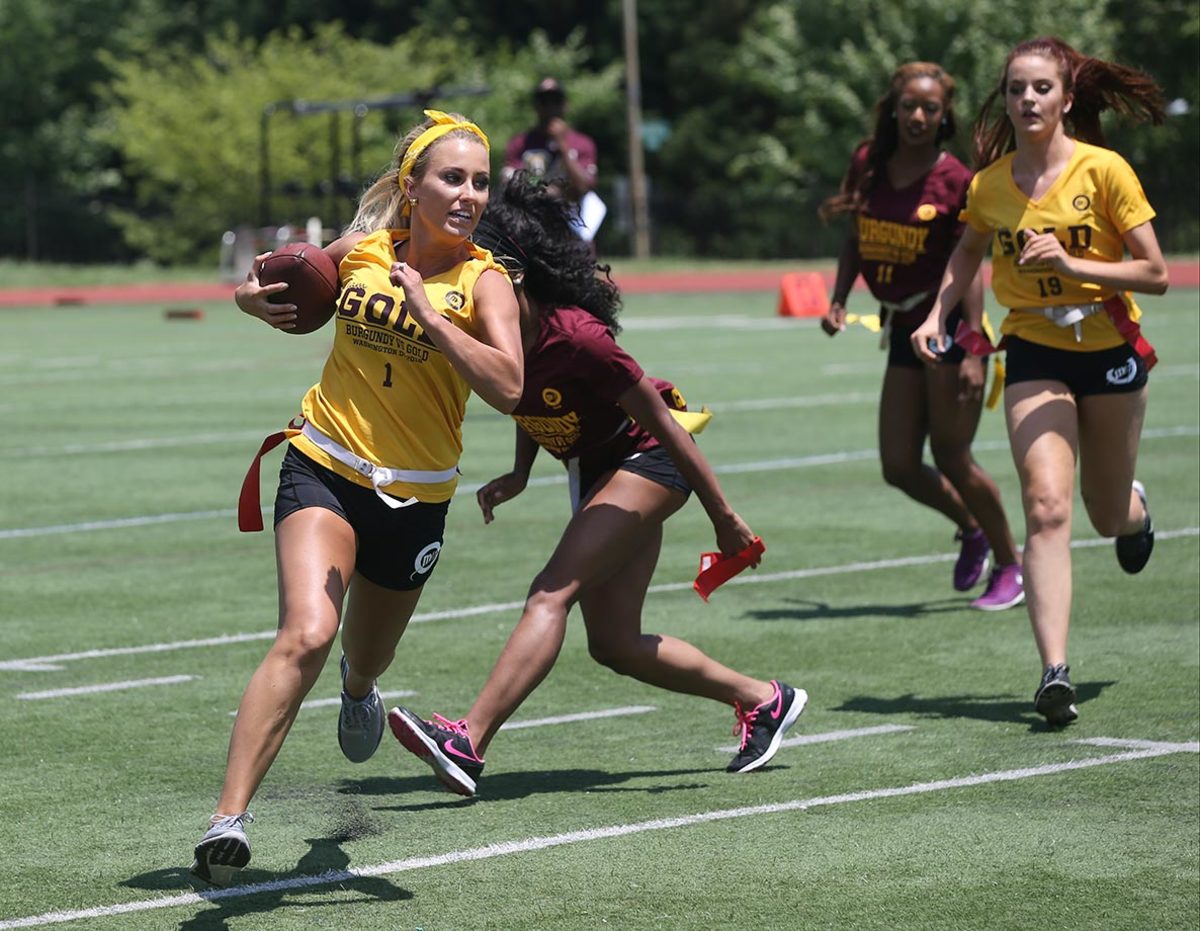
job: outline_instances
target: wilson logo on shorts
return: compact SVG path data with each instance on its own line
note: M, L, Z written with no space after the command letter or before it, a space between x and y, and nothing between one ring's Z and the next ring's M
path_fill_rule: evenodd
M1127 385L1134 381L1138 374L1138 365L1136 359L1131 359L1126 363L1118 368L1109 369L1106 373L1105 377L1108 384L1116 386Z
M419 575L423 575L431 571L436 563L440 553L441 546L441 542L434 542L423 548L417 555L414 561L414 571L410 577L414 579Z

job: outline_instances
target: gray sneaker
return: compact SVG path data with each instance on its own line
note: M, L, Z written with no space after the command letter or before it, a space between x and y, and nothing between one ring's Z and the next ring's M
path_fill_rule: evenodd
M1076 704L1077 694L1069 676L1069 667L1064 664L1046 666L1040 685L1035 694L1035 710L1046 718L1048 724L1055 726L1065 726L1079 718Z
M377 688L374 684L366 697L359 699L352 698L345 690L345 680L348 673L348 664L343 654L340 665L343 686L341 693L341 708L338 721L338 741L343 754L350 761L356 763L365 762L373 756L381 741L385 724L385 714L381 697Z
M234 815L214 815L210 822L210 827L194 850L195 859L191 867L191 873L204 882L219 886L228 886L236 874L249 863L251 855L250 844L244 829L245 824L253 822L253 815L247 812Z

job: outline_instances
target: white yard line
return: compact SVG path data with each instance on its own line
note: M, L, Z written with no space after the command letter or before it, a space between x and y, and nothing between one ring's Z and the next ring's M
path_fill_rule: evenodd
M203 892L156 897L105 906L52 912L0 921L0 931L57 924L229 900L235 900L265 893L289 892L314 887L353 882L358 879L394 875L443 866L450 866L572 845L736 819L776 815L838 805L925 794L1028 779L1180 753L1197 753L1197 744L1144 743L1146 747L1098 757L1070 760L894 787L866 789L841 794L767 804L702 812L685 816L598 827L561 834L497 842L485 846L393 861L351 870L337 870Z
M72 533L129 528L159 524L221 518L226 519L237 516L235 507L191 512L181 512L36 527L0 529L0 540L31 538ZM736 474L818 467L857 461L871 461L878 457L877 449L864 449L790 458L762 460L712 466L716 474ZM1142 440L1174 438L1200 435L1200 429L1188 426L1144 430ZM530 487L562 485L566 483L565 475L535 477L528 483ZM979 441L971 447L977 451L1000 451L1008 448L1008 441ZM457 486L456 495L474 494L484 483L464 483ZM265 506L264 513L270 511L270 506Z
M860 737L912 731L915 726L903 725L881 725L877 726L809 734L785 739L781 741L780 748L846 740ZM741 749L737 744L714 748L718 752L723 754L736 753Z
M189 675L170 676L138 680L131 680L34 692L19 693L14 697L21 700L41 700L149 687L177 684L196 680L200 677Z
M508 722L500 726L500 730L512 730L561 724L646 713L657 710L655 706L628 706L615 708L569 714L559 716Z
M59 671L63 662L202 647L219 646L274 638L277 632L273 630L227 635L209 638L114 648L101 648L78 652L0 661L0 671ZM776 582L951 562L957 558L957 553L943 553L767 573L757 571L740 575L727 582L726 586L765 584ZM483 604L414 615L409 623L423 623L520 610L525 601L514 601ZM1200 536L1200 526L1171 531L1156 531L1156 541L1162 542L1174 539ZM691 590L692 582L652 584L647 591L652 594ZM1072 541L1072 550L1113 545L1107 537Z

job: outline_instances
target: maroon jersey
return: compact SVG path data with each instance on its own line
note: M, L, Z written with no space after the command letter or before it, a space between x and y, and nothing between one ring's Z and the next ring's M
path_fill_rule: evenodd
M861 273L873 296L882 303L902 305L905 309L892 311L892 326L903 329L915 329L925 318L932 305L946 265L963 228L958 214L965 205L967 190L972 177L971 171L952 155L945 152L930 172L904 189L893 188L885 173L878 178L855 222ZM852 186L867 168L867 145L857 149L850 167L850 182ZM909 306L904 303L925 292L925 297Z
M541 447L560 460L580 459L582 467L615 464L630 453L657 447L657 440L628 416L616 400L641 380L645 373L638 363L618 345L606 325L582 308L557 308L543 315L536 344L524 357L524 392L512 415L520 427ZM653 378L653 382L666 397L679 398L670 383ZM682 408L682 403L668 404Z

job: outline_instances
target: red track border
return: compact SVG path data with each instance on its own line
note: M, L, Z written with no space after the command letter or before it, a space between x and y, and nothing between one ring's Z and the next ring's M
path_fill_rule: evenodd
M154 284L55 287L0 290L0 308L105 304L183 304L231 300L235 285L218 283L162 283ZM727 292L778 292L783 272L778 270L724 271L695 270L682 272L618 273L614 278L624 294L666 293L671 294ZM1200 288L1200 260L1170 263L1168 267L1170 284L1176 288ZM833 286L834 269L829 268L819 271L829 288ZM855 288L863 287L860 279Z

